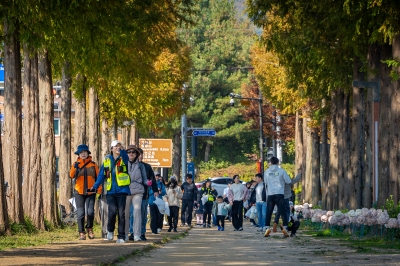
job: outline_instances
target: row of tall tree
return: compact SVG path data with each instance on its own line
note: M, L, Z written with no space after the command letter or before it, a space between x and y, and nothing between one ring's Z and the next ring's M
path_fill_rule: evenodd
M179 40L175 32L177 26L190 22L192 1L166 1L86 1L82 2L4 1L0 4L0 16L3 23L1 29L4 45L5 88L4 101L4 128L2 154L0 164L0 233L10 233L9 221L22 224L28 216L37 228L45 229L45 222L49 225L59 225L55 184L55 165L53 75L62 80L61 99L61 144L59 161L60 189L60 202L67 206L72 193L68 173L71 162L71 154L79 143L89 143L94 159L99 162L108 148L110 132L114 132L127 121L134 121L135 126L150 129L155 127L163 117L179 114L188 102L186 92L181 89L189 74L190 64L187 47ZM76 100L74 130L71 126L72 92ZM4 180L9 183L9 191L6 199Z
M399 96L400 37L399 6L396 0L378 1L354 1L253 0L247 1L250 18L264 30L259 49L255 49L253 59L258 79L263 90L280 110L296 111L296 169L301 168L304 174L302 200L315 204L322 203L322 208L333 209L370 207L374 204L381 208L390 194L396 202L400 199L399 190L400 154L398 129L400 115ZM371 89L352 87L352 80L360 80L380 83L380 100L378 146L378 168L379 182L377 187L378 199L373 203L372 186L372 133L376 124L372 124L373 104L373 94ZM276 62L280 67L265 64L266 60Z

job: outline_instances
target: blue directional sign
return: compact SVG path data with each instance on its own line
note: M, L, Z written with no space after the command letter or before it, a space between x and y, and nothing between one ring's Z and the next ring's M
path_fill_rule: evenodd
M4 82L4 67L1 63L0 66L0 82Z
M193 130L192 135L197 137L200 136L216 136L216 131L211 129L209 130Z

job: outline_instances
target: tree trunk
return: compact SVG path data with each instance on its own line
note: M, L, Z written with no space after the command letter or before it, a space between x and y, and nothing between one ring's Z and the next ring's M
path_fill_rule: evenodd
M55 150L54 127L54 98L52 84L51 64L48 58L48 51L43 51L39 56L38 67L39 65L39 101L40 105L39 109L40 115L40 136L42 141L41 148L42 183L43 193L43 200L44 218L52 225L57 225L58 221L57 216L55 172Z
M322 119L321 126L321 179L321 189L322 197L321 195L322 201L322 208L326 210L326 204L328 191L329 171L329 154L328 137L328 133L327 120L325 117ZM322 103L322 107L326 107L326 100L324 99Z
M101 143L102 143L101 150L101 157L99 161L99 165L102 164L103 161L106 155L110 154L110 149L111 143L110 136L110 132L107 120L108 119L102 118L101 124L102 128Z
M364 178L363 171L365 163L365 154L364 115L365 111L364 109L365 105L364 100L364 88L353 87L353 96L352 115L351 119L352 123L351 132L351 153L350 164L351 166L348 172L352 177L354 184L354 189L350 199L350 209L358 209L363 207L362 201L363 195ZM357 57L354 64L353 77L354 80L364 80L364 76L360 69L362 67L362 63Z
M99 164L100 160L100 156L99 121L99 103L97 94L92 86L91 88L90 86L89 93L89 129L88 127L89 134L88 145L91 152L92 160ZM99 201L96 199L94 209L95 218L96 222L100 223Z
M8 214L11 220L16 223L24 223L22 191L22 106L21 61L19 37L19 23L15 21L5 20L4 27L4 34L6 38L4 42L4 60L5 78L4 83L5 87L4 94L4 130L3 141L4 145L3 156L3 163L5 179L9 183L10 189L8 208Z
M338 102L344 99L340 99L340 92L336 90L337 91L332 91L331 100L331 124L330 151L329 156L330 162L329 167L329 175L328 186L324 189L326 189L326 209L331 210L338 209L338 169L339 165L338 137L338 130L340 123L338 120L339 118L338 111Z
M303 161L303 120L304 119L300 118L300 115L298 110L296 113L295 135L295 166L296 176L298 173L298 169L301 169L305 164ZM296 195L296 200L297 198L298 203L303 203L299 200L305 197L301 196L304 194L303 192L299 195ZM303 176L302 180L305 180L304 176L306 172L302 172ZM303 181L300 183L304 183ZM298 182L295 186L297 186Z
M396 191L393 197L395 202L399 202L400 198L399 192L400 186L399 182L400 178L400 159L398 155L400 154L400 139L398 131L400 127L400 84L399 80L392 81L393 87L393 91L391 105L391 109L392 115L395 119L391 120L392 140L391 138L392 147L390 150L390 175L393 180L396 180L396 184L391 188ZM394 60L400 61L400 34L394 38L392 45L392 55ZM400 67L393 67L392 71L393 71L400 75Z
M2 154L2 144L0 140L0 234L3 235L10 235L11 233L9 221L7 204L6 195L6 190L4 182L5 182L4 177Z
M68 213L72 210L69 200L72 196L72 181L69 175L69 171L72 163L71 160L71 153L72 149L71 144L72 129L71 120L72 98L72 94L70 89L72 81L70 70L70 63L65 61L62 71L62 87L60 95L61 99L60 136L59 166L59 200L60 204L64 205Z
M396 129L392 129L391 125L396 118L392 116L391 107L391 103L393 95L393 90L391 82L390 71L391 69L385 63L381 63L379 69L381 98L380 105L380 115L378 133L379 131L378 144L378 152L379 150L378 159L378 206L384 206L385 202L389 197L389 195L393 195L393 199L397 202L397 175L393 176L390 175L390 151L393 147L394 143L392 143L394 133L399 131ZM392 58L392 47L385 43L382 47L380 59L381 62Z
M118 120L115 118L114 117L112 132L113 136L112 134L112 139L114 140L118 140ZM126 144L124 143L123 143L124 145Z
M97 94L92 86L89 90L89 140L88 142L91 153L92 159L97 163L99 163L100 159L100 155L99 122L99 103Z
M364 171L365 183L363 190L363 207L370 208L372 205L373 198L372 193L373 164L372 153L372 134L374 127L372 121L372 111L373 113L372 104L373 99L372 96L372 90L368 89L367 92L367 98L365 112L365 140L366 145L365 149L366 155L366 159ZM368 60L368 81L375 82L379 80L378 76L375 73L378 71L380 63L380 46L376 44L373 44L368 47L368 54L367 58Z
M84 77L78 76L77 81L79 81L81 86L81 90L78 92L76 92L75 99L75 106L74 127L74 147L72 148L76 149L78 145L87 143L86 132L86 77Z
M139 145L139 137L138 130L137 130L135 121L133 121L133 123L130 127L128 134L129 139L129 143L131 143L137 146Z
M128 133L128 129L127 127L123 127L121 131L122 139L122 143L125 143L127 147L130 143L129 142Z
M339 154L341 154L340 159L342 172L341 177L342 183L341 181L340 187L341 189L339 193L339 209L345 209L350 207L350 199L353 195L354 187L353 179L351 175L349 175L350 171L350 116L349 112L350 108L350 96L348 93L344 93L344 99L341 114L342 127L339 131L341 136L340 137L340 149Z
M313 180L312 176L313 172L313 160L315 160L313 152L312 133L312 129L308 126L311 119L309 118L308 117L304 124L307 127L306 132L305 138L306 144L306 171L304 172L303 181L303 185L304 189L303 191L304 201L311 204L312 202L312 194Z
M313 205L313 206L317 205L321 206L321 193L320 172L320 139L319 135L318 128L314 128L311 133L312 146L312 160L311 164L312 168L311 173L311 178L310 180L312 184L311 191L313 193L310 193L312 197L310 201Z
M302 182L302 199L303 203L310 203L305 201L307 193L306 188L307 180L306 176L307 172L307 168L310 166L307 166L307 148L308 150L307 141L307 127L308 129L307 123L307 119L309 118L303 117L302 120L302 135L303 139L302 143L303 143L302 149L303 147L302 154L302 162L304 162L301 169L304 176ZM303 116L307 113L305 109L303 109L302 112Z
M35 227L41 230L46 229L44 228L43 209L43 202L42 193L37 193L42 191L42 183L39 178L41 175L41 156L40 154L41 148L39 112L39 98L38 75L38 58L36 52L31 58L31 51L26 44L24 47L24 65L23 100L24 104L23 108L24 118L22 122L23 124L23 151L24 149L23 157L24 167L23 171L24 181L23 191L24 199L24 212L31 220Z
M180 131L174 134L173 143L173 172L172 174L179 179L180 179L181 173L180 175L181 165L181 135Z

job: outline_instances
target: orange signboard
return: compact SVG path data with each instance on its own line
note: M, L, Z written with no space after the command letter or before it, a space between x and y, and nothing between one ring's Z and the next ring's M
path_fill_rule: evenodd
M159 167L168 168L172 167L172 150L173 146L172 143L172 139L145 139L139 138L139 147L143 149L143 161L149 164L154 167Z

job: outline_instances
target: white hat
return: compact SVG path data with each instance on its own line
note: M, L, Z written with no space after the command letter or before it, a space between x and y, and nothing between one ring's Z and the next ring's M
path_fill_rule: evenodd
M119 144L123 145L122 144L120 141L116 140L115 140L111 142L111 148L117 146Z

